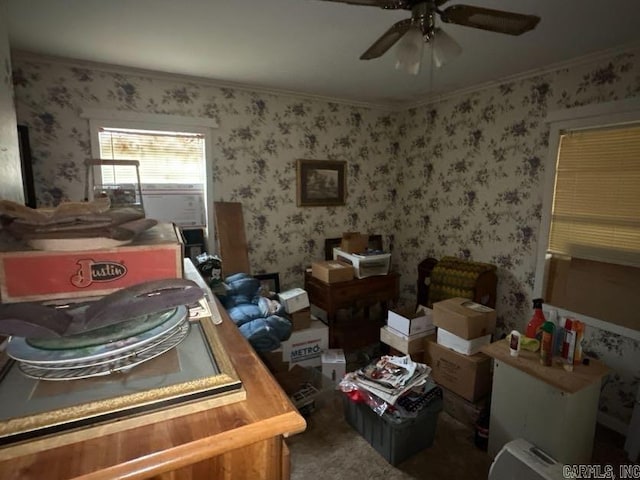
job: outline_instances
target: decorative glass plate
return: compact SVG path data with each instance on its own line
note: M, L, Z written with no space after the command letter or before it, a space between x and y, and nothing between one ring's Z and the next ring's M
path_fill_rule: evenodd
M11 337L6 350L7 355L14 359L24 363L38 365L59 364L73 362L87 362L132 351L157 339L164 334L176 328L187 318L188 310L186 306L180 306L173 309L173 315L163 323L141 334L100 345L87 347L61 350L50 350L31 347L23 337Z
M175 307L170 309L160 312L138 316L124 322L118 323L82 333L62 337L39 339L26 338L28 345L39 349L52 350L64 350L88 347L100 345L139 335L160 325L169 320L175 312Z
M118 372L125 372L132 368L156 357L166 352L180 344L187 337L190 327L189 321L184 321L176 332L172 331L159 342L155 343L153 347L146 349L141 352L136 351L126 356L112 362L78 368L60 369L53 369L38 367L29 364L19 363L19 368L23 374L31 378L42 380L57 381L73 380L107 375Z
M143 345L134 347L132 350L128 350L105 357L80 361L74 361L62 363L48 363L44 364L40 363L23 362L19 362L20 365L26 365L41 369L54 370L63 370L84 368L116 362L120 360L141 354L147 350L155 348L160 343L164 341L183 327L184 323L189 322L188 318L185 318L182 323L173 328L159 337L150 342Z

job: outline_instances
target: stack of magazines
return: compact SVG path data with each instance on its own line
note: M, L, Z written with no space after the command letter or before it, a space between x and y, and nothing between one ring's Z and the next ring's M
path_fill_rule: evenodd
M403 357L393 356L384 356L362 368L346 375L344 379L354 384L359 388L365 390L381 399L389 405L394 405L401 396L415 387L425 383L431 372L431 368L425 364L414 362L408 355Z

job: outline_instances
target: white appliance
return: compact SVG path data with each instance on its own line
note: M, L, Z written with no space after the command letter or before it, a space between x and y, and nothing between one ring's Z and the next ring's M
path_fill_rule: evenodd
M632 415L631 421L628 427L626 439L624 448L627 453L630 460L634 463L638 461L638 457L640 453L640 389L639 387L636 397L634 409Z
M333 248L333 259L341 261L350 264L354 267L355 276L359 279L379 275L384 275L389 274L391 253L387 253L372 255L353 254L345 252L338 248Z
M563 465L529 442L521 438L510 441L505 445L496 456L489 470L488 480L564 480L562 469Z

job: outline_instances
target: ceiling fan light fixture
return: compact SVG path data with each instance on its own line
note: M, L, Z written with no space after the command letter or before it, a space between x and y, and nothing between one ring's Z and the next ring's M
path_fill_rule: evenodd
M398 43L396 50L396 63L395 68L406 72L415 75L419 73L425 43L422 32L418 26L412 26L402 37Z
M461 54L462 52L462 48L450 35L440 28L436 28L432 39L430 43L431 43L433 58L435 66L439 68Z

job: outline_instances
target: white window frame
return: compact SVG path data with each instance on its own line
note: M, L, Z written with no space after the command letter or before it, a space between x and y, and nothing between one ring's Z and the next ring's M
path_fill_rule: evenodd
M549 138L549 146L545 170L542 216L538 241L538 245L535 280L533 292L534 298L543 297L543 293L547 270L547 254L556 172L556 167L560 138L563 132L601 127L620 126L625 124L636 123L640 121L640 99L629 99L562 110L549 113L546 120L550 127ZM547 304L548 308L556 309L559 316L569 316L582 321L586 324L636 340L640 340L640 331L632 329Z
M218 124L215 120L208 118L191 117L175 115L132 112L97 109L84 109L81 114L81 118L85 118L89 120L91 151L92 159L100 159L100 153L99 132L101 128L120 128L177 132L185 132L203 134L205 141L205 205L207 225L206 246L208 252L215 252L214 238L213 181L211 174L213 170L213 129L218 128Z

